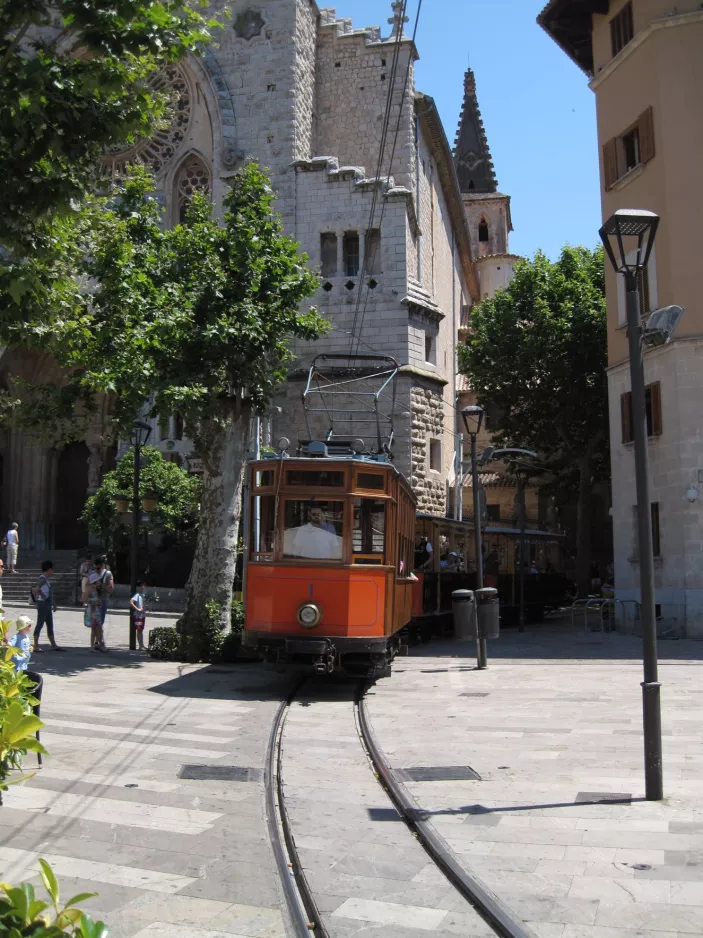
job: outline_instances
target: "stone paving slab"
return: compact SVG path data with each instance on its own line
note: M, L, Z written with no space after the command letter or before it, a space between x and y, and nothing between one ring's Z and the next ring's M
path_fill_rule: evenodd
M399 815L375 777L356 729L353 706L355 683L310 679L292 705L283 732L282 775L285 802L302 867L332 938L360 938L371 934L385 938L419 938L427 933L440 938L461 935L467 938L490 938L494 932L435 867ZM315 744L321 739L336 739L341 755L318 755Z
M379 742L393 767L470 765L482 778L476 781L405 782L407 788L466 867L471 870L543 938L666 938L703 933L703 642L660 642L665 800L656 804L644 801L641 714L641 641L616 634L574 632L569 628L547 625L529 629L525 635L507 631L489 646L489 670L479 672L472 667L473 646L442 641L415 649L409 658L396 662L392 679L377 682L367 695L368 712ZM600 794L627 803L597 803Z
M27 782L9 789L0 810L0 878L14 881L25 879L39 883L37 857L46 857L59 875L63 895L94 891L99 895L85 903L85 908L111 925L111 938L282 938L286 935L278 877L269 845L260 783L180 779L178 772L183 763L263 767L271 721L290 680L254 666L213 668L154 661L142 653L128 651L125 617L109 623L110 654L91 654L79 612L60 611L57 617L57 637L66 652L36 655L31 666L44 674L42 741L48 750L43 769ZM27 609L6 610L11 619ZM34 768L31 755L26 768Z

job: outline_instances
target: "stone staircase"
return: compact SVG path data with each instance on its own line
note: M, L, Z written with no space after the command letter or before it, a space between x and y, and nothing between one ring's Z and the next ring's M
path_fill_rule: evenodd
M54 564L54 572L52 579L54 598L58 605L74 605L78 560L77 552L73 550L58 550L41 552L31 551L22 551L20 546L18 569L15 575L6 571L0 582L4 605L29 605L30 589L36 582L41 572L41 563L49 558Z

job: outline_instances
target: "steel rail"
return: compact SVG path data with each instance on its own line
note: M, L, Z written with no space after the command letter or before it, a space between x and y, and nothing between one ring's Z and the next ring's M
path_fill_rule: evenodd
M364 697L365 686L361 686L355 701L358 728L362 742L366 749L379 782L407 825L411 828L434 863L447 877L452 884L477 910L501 938L537 938L536 933L517 917L513 911L487 888L481 881L461 865L456 856L443 839L434 829L403 784L396 778L377 741L366 712Z
M264 771L264 779L267 827L290 919L296 938L308 938L312 935L322 938L331 938L323 922L298 857L285 804L281 770L281 749L283 730L290 706L305 680L296 683L287 697L278 708L270 734Z

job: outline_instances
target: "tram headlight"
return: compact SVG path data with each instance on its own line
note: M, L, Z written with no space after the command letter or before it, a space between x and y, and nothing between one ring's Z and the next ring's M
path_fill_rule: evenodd
M320 622L322 617L322 613L319 607L313 603L305 603L298 608L297 617L299 624L305 628L315 628Z

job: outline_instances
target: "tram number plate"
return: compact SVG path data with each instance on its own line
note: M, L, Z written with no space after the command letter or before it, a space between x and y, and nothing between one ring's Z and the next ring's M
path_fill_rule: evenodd
M323 655L327 653L329 649L328 643L324 641L288 640L286 642L286 653L291 654L312 654Z

